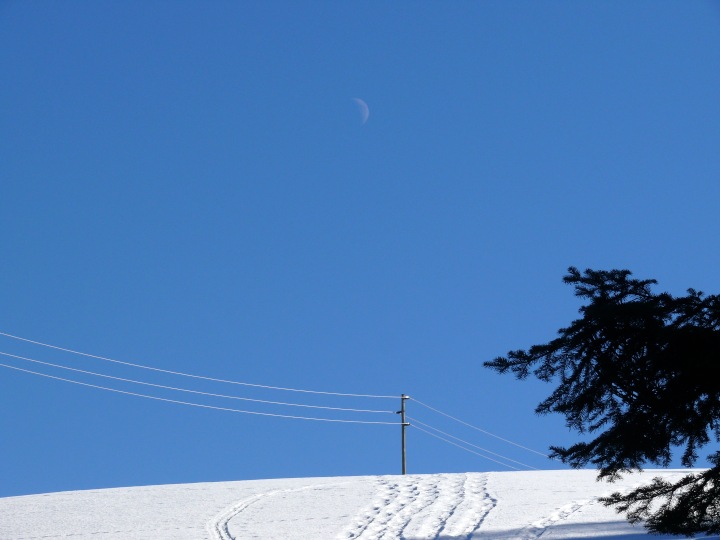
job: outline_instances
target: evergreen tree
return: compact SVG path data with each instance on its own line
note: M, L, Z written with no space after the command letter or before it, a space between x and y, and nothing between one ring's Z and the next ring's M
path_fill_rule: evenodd
M633 279L629 270L587 271L582 274L572 266L564 279L586 303L580 310L582 317L559 331L559 336L548 343L510 352L484 364L500 373L512 372L519 380L531 374L543 381L558 381L558 386L535 410L542 414L556 412L564 415L568 426L591 439L568 447L551 447L552 456L576 468L591 464L599 469L599 479L613 479L649 463L664 467L669 466L674 452L681 452L681 463L688 468L696 463L700 448L720 441L720 298L689 289L687 296L675 297L667 293L654 294L650 289L657 281ZM712 467L704 471L689 473L674 483L657 478L650 484L625 494L617 493L603 499L604 503L626 513L631 522L644 521L650 532L690 536L699 533L720 534L720 450L707 457Z

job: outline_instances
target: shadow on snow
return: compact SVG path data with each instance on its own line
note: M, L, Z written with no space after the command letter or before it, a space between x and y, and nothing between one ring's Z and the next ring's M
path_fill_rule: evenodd
M684 537L651 534L639 525L633 525L623 521L602 522L552 525L546 528L524 527L526 528L486 531L477 531L471 535L451 536L440 533L434 540L536 540L542 537L545 540L593 540L677 540ZM696 536L698 540L705 540L720 539L720 536ZM428 538L418 538L401 536L399 540L428 540Z

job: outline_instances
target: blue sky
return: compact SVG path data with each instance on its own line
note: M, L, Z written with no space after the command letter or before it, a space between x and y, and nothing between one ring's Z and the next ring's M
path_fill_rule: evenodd
M178 2L7 2L0 3L0 253L0 331L93 354L164 369L267 385L337 392L411 396L498 435L539 450L577 440L558 417L537 417L532 410L552 387L503 377L481 367L484 360L549 339L576 316L579 304L561 280L568 266L631 269L637 277L659 279L661 288L680 295L687 287L718 293L720 214L720 4L716 2ZM323 423L252 416L165 403L93 389L3 368L0 372L0 496L112 486L279 477L399 473L398 426ZM260 399L355 408L398 408L398 400L334 398L215 384L79 357L0 336L0 351L115 376ZM506 469L412 429L408 430L408 470L419 473ZM534 467L558 467L552 462L457 424L410 401L408 414L441 430ZM94 378L4 357L5 364L161 397L172 393ZM296 409L174 394L174 399L288 414ZM371 114L364 125L354 98L365 100Z

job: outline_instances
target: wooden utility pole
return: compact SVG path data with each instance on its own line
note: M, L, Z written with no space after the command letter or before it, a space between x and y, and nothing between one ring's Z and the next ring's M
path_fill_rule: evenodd
M396 413L401 415L401 439L402 461L402 475L406 475L406 427L410 425L410 424L406 422L405 411L405 401L410 398L403 393L401 396L401 410Z

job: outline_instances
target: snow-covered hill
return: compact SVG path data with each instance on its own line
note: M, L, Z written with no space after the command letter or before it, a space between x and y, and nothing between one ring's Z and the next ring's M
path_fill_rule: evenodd
M594 471L539 471L533 472L482 473L266 480L158 486L67 492L0 499L0 540L68 539L77 540L197 540L260 539L264 540L323 539L440 539L447 540L510 539L535 540L595 538L635 540L648 537L642 528L629 525L619 515L597 502L597 497L618 490L631 488L656 476L675 477L684 471L651 471L629 476L614 484L596 482Z

